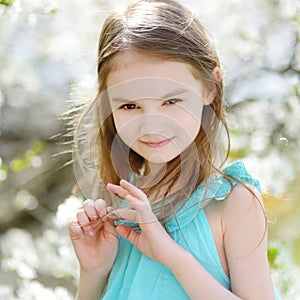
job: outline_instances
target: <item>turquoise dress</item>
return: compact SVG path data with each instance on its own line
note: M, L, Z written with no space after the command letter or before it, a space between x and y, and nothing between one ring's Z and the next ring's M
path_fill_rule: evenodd
M106 292L103 299L108 300L126 299L133 300L142 300L190 299L172 273L163 265L145 256L135 247L129 242L123 238L119 238L119 250L110 275ZM193 255L208 272L227 289L231 290L230 278L225 273L222 268L212 232L204 209L199 210L199 200L202 199L205 191L205 198L212 197L219 201L226 199L226 195L231 191L231 185L229 181L223 177L219 177L209 182L207 190L203 184L199 186L180 210L176 218L167 223L169 231L174 240ZM260 191L260 183L249 175L242 162L238 161L225 168L223 172L245 183L250 183ZM232 179L231 183L235 186L238 182Z

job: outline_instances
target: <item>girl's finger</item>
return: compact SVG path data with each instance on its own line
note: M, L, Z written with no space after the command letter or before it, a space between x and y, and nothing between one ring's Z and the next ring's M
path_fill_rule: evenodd
M133 209L127 208L119 208L121 209L117 209L111 212L110 215L113 219L126 220L132 222L137 222L137 211Z
M145 193L140 190L140 189L123 179L120 182L121 187L127 191L133 196L144 202L149 202L147 197Z
M83 237L83 231L79 223L75 220L70 220L68 224L69 235L70 235L71 240L75 240L79 239Z
M140 212L142 212L146 210L150 210L151 212L151 207L149 202L143 202L137 198L129 194L125 197L125 199L130 205L130 207L135 209L139 211Z
M78 222L81 226L83 233L87 235L92 236L94 234L94 230L93 230L92 226L88 225L86 225L90 223L90 220L85 211L85 210L81 209L83 210L79 210L76 215Z
M141 223L139 224L152 223L158 221L156 217L152 211L151 206L149 202L138 202L138 200L137 198L130 195L127 195L126 198L131 207L135 209L137 213L136 222Z
M94 204L99 216L102 217L106 215L107 214L107 210L106 203L103 199L97 199Z
M111 192L115 194L116 194L122 198L124 198L130 193L127 190L122 187L121 186L109 183L107 185L107 189Z
M99 217L99 216L96 209L95 208L95 204L93 200L88 199L84 201L83 206L84 209L86 214L91 221L97 220Z
M113 240L118 239L118 236L115 230L115 226L113 221L112 219L108 219L103 225L104 227L104 229L103 233L105 237L106 238L112 241L115 241Z
M154 223L158 221L156 217L152 212L150 208L150 211L147 207L144 211L139 211L134 209L126 208L122 208L120 209L115 210L110 214L114 214L115 218L118 219L124 220L137 223L139 224L143 224ZM144 205L145 207L145 204L141 204L139 205Z
M116 232L122 236L124 238L131 242L133 245L137 246L137 242L140 234L138 233L134 230L126 226L119 226L117 227L116 228Z
M116 185L112 184L108 184L107 187L110 191L118 195L124 199L129 203L132 208L136 208L137 205L143 205L149 203L146 196L144 195L146 197L146 201L143 201L140 199L131 195L130 191L125 190L123 187Z
M139 210L144 208L146 207L150 207L150 203L148 202L143 202L138 198L134 196L133 196L130 194L128 194L125 198L128 203L129 203L132 208L134 208L139 209Z

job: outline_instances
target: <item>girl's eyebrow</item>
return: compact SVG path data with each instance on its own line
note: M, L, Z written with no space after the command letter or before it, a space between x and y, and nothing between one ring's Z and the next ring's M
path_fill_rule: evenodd
M165 99L168 98L188 92L190 90L186 89L182 88L183 89L172 90L174 91L169 92L166 94L162 96L157 98L157 100ZM111 100L115 102L126 102L133 101L133 99L128 99L121 97L113 97ZM145 97L145 99L149 98L151 97Z

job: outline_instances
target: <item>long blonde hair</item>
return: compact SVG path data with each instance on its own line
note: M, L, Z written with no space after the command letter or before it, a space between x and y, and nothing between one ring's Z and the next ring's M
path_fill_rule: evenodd
M129 180L142 176L141 170L145 164L145 159L128 147L118 136L106 97L107 77L117 61L117 55L122 52L131 49L155 58L186 63L191 66L193 75L204 83L207 89L214 89L215 96L211 104L204 107L201 128L192 146L187 148L181 155L168 162L164 175L155 185L142 188L149 197L159 197L161 205L157 215L162 220L173 211L177 204L183 205L190 195L201 183L205 183L210 177L213 171L218 171L228 156L230 143L227 126L224 117L223 85L222 79L218 80L213 74L213 70L220 65L218 56L208 37L203 26L190 10L175 0L139 0L130 5L122 12L113 12L106 18L99 38L98 57L98 93L90 107L96 108L97 127L101 123L96 134L96 164L102 187L99 192L103 198L104 187L108 182L118 184L121 178ZM219 139L218 133L221 127L226 130L227 144L224 150L225 156L224 161L216 163L216 158ZM187 179L180 190L172 194L172 189L175 185L180 175ZM117 159L112 160L112 148L118 152L113 155ZM89 108L84 107L81 114L85 114ZM79 118L77 129L82 125ZM75 131L75 143L78 135ZM87 129L86 134L90 135Z

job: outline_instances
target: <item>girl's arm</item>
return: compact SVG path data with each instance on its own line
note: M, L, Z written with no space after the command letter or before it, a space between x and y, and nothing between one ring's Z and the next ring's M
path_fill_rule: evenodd
M267 226L267 222L264 210L263 201L258 191L252 186L248 186L254 194L254 196L244 185L237 185L228 199L224 201L223 214L223 218L225 226L224 233L224 242L227 259L230 272L232 290L244 299L274 299L274 291L271 279L267 254L268 243Z
M169 267L177 279L192 299L197 299L205 294L207 299L274 299L274 293L271 280L267 256L267 238L265 217L262 204L262 200L260 196L255 190L251 188L256 195L257 199L243 186L236 186L229 197L221 203L222 221L224 228L224 243L226 256L230 273L232 292L224 289L197 261L192 255L180 247L176 247L172 256L172 261Z
M167 266L174 275L182 287L186 292L189 295L190 299L201 299L203 298L212 300L233 299L248 299L246 298L242 298L234 294L235 293L228 290L223 286L203 268L195 258L188 252L177 244L179 246L173 248L174 252L169 254L172 256L172 262ZM260 298L251 298L254 299L262 299ZM269 298L261 298L266 300Z
M83 205L83 209L77 212L77 219L69 222L69 233L77 257L80 265L80 276L77 294L76 297L77 300L98 300L102 294L103 294L108 277L117 253L118 245L118 239L113 222L113 220L106 216L108 211L104 200L99 199L94 202L90 200L85 201ZM96 227L86 225L95 220ZM103 222L98 223L96 222L101 218Z
M259 195L257 201L245 187L236 187L232 193L222 204L222 222L224 226L224 240L232 287L232 292L228 290L209 274L193 256L174 241L165 231L152 213L147 197L139 189L122 180L120 186L109 185L108 189L126 199L131 204L132 210L124 209L119 211L120 215L129 220L138 222L142 230L140 234L125 226L119 226L115 229L119 234L130 241L144 254L168 267L191 299L198 299L202 298L209 299L274 299L274 295L270 277L267 256L267 237L265 233L266 227L264 213L260 203L261 199Z
M88 272L81 270L80 272L80 276L78 288L76 296L76 300L88 300L86 299L95 300L99 300L105 289L106 284L108 276L109 275L104 273L98 272Z

